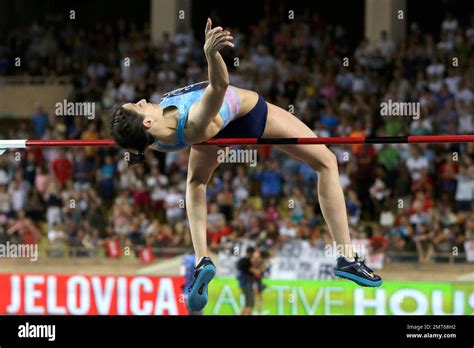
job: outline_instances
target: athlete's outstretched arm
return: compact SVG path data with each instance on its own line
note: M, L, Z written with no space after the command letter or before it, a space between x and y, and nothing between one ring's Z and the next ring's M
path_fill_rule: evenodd
M221 27L212 28L212 21L208 19L205 30L206 37L204 47L204 51L208 64L209 85L206 89L203 96L200 101L194 108L191 108L189 117L190 123L197 131L205 129L218 113L222 105L227 88L229 84L229 78L227 68L221 55L218 51L225 47L235 47L232 42L233 38L228 30L227 32Z
M192 145L188 165L186 196L186 210L188 218L192 240L197 262L199 262L200 258L208 255L206 234L207 236L207 206L206 191L207 185L214 171L218 167L217 154L218 146Z

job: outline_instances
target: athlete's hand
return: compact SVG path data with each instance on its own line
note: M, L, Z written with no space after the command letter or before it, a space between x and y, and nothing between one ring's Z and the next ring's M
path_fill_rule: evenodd
M204 51L207 57L214 54L220 50L225 47L234 47L234 44L232 42L233 38L229 31L224 30L222 27L218 27L212 28L212 22L210 18L208 18L205 29L205 38Z

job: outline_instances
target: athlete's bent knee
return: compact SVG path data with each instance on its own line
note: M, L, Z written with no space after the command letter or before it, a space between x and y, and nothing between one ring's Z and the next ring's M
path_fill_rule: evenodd
M197 177L199 178L191 178L187 180L187 187L196 188L206 188L207 184L208 184L208 180L202 180L204 179Z
M311 164L312 168L318 172L325 170L336 170L337 172L338 166L337 159L334 153L332 152L328 149L326 149L321 156L318 156L317 160L316 160Z

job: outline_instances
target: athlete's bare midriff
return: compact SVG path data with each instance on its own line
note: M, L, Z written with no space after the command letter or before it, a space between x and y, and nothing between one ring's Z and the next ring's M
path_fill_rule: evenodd
M231 86L237 93L239 95L240 101L240 107L238 115L237 113L237 118L245 115L251 111L254 108L258 101L258 95L256 92Z
M213 138L222 128L223 123L223 119L221 115L217 114L213 121L208 125L204 133L206 134L197 134L192 130L188 128L185 128L185 134L188 140L194 143L207 140ZM258 94L253 91L230 86L238 95L240 99L240 107L236 119L241 117L247 114L254 108L258 101Z

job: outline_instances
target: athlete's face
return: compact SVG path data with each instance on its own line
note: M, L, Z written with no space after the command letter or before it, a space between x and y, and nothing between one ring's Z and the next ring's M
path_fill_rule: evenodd
M150 129L159 123L163 116L163 109L159 105L151 103L147 103L147 102L144 98L136 103L128 103L123 105L123 108L127 109L143 117L143 125L146 129Z

